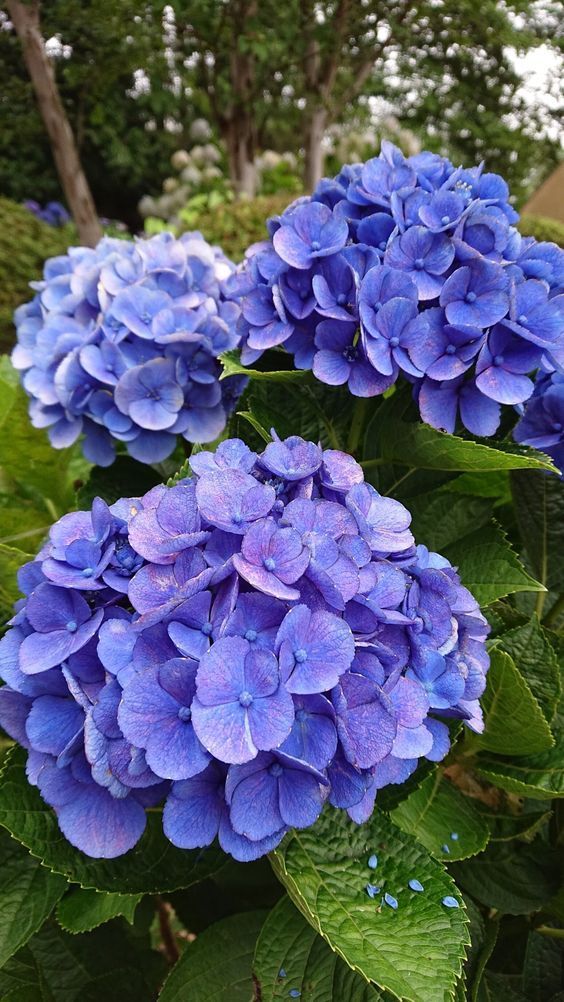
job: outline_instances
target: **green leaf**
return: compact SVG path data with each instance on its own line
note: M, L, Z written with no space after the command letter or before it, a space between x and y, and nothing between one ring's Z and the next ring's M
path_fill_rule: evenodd
M240 363L240 353L237 349L224 353L219 359L223 366L223 370L220 376L220 380L236 375L242 375L246 376L252 380L258 380L268 382L301 382L310 377L309 370L303 370L289 369L274 371L263 371L247 368Z
M77 493L77 503L80 508L90 508L93 500L96 496L102 497L108 504L112 504L121 498L126 497L136 498L146 493L154 486L162 482L162 478L158 472L150 466L139 462L127 456L119 455L109 467L94 467L88 479L80 488Z
M552 816L553 811L526 810L516 814L507 812L490 810L480 802L477 807L490 829L490 842L509 842L516 838L530 842L536 835L550 820Z
M49 872L17 842L3 830L0 834L0 852L2 863L0 870L0 967L34 935L48 917L56 903L65 891L67 884L64 878Z
M507 443L500 444L491 442L487 445L438 431L418 420L409 422L402 419L410 404L409 396L400 392L395 394L381 406L367 430L366 439L366 458L380 457L409 467L464 472L484 472L517 469L542 469L554 471L553 463L548 457L534 450Z
M498 844L490 844L485 852L462 863L453 863L451 871L458 885L478 901L490 908L494 908L504 913L513 915L528 914L541 908L552 896L558 880L559 870L558 853L540 840L530 845L518 842Z
M149 942L138 942L116 923L85 935L73 936L66 934L54 923L48 923L0 971L0 998L14 1002L100 1002L101 998L109 1002L152 1002L163 974L163 959L149 948Z
M215 1002L250 1002L253 992L252 965L256 941L266 915L265 911L255 911L229 917L214 924L197 937L195 941L187 946L180 959L170 973L159 996L159 1002Z
M537 618L533 616L526 624L502 634L499 639L500 647L511 656L521 675L525 680L542 709L545 716L549 723L553 721L561 694L561 686L560 673L557 658L546 631L540 625Z
M480 754L476 760L475 767L478 774L492 784L508 792L533 799L546 800L564 797L564 749L562 738L559 734L554 748L546 752L518 760L508 760Z
M264 443L268 444L272 441L272 437L268 431L261 425L259 421L253 413L249 411L239 411L237 416L242 418L248 422L260 436Z
M449 483L448 490L452 492L470 495L477 497L489 498L498 504L511 502L510 475L509 471L492 471L494 472L463 473Z
M116 917L121 916L125 917L129 923L133 924L136 907L140 902L142 895L127 895L115 893L102 893L92 889L72 888L59 902L56 912L57 921L65 931L75 934L89 931Z
M434 857L447 861L464 859L483 850L488 842L489 832L488 824L474 806L471 800L462 794L445 779L439 770L436 775L428 777L419 789L414 792L391 813L391 820L404 831L416 837ZM458 839L452 839L452 833L457 835ZM446 844L448 853L442 849Z
M6 828L51 870L65 875L68 880L84 887L123 894L139 894L169 891L188 886L210 875L224 864L226 856L213 846L200 852L176 849L163 835L160 812L148 812L147 829L138 844L124 856L111 860L92 859L73 847L60 832L54 811L43 801L37 789L28 783L25 773L25 752L17 747L11 751L0 781L0 825Z
M301 997L320 1002L376 1002L385 996L349 967L335 954L295 907L286 895L270 913L260 932L256 945L253 968L256 986L254 994L264 1002L275 1002L288 999L290 989L301 991Z
M558 477L548 477L541 473L528 474L512 473L511 482L515 513L523 544L535 573L548 589L564 593L564 561L561 556L564 551L564 482Z
M191 933L198 934L218 920L243 911L254 911L260 908L271 908L280 898L284 892L273 872L267 856L249 863L240 863L229 857L224 867L212 877L190 887L167 896L178 918Z
M434 492L416 497L409 502L409 509L412 515L411 527L416 539L424 542L429 549L441 552L448 546L467 536L486 524L491 516L492 504L489 499L459 494L453 494L446 492Z
M528 935L523 972L523 989L528 1002L545 1002L560 990L562 983L563 964L561 946L557 941L532 930Z
M33 558L28 554L18 549L0 543L0 625L11 616L13 603L20 595L17 579L17 572L22 565Z
M491 662L487 677L486 689L481 699L485 717L485 729L483 734L472 738L480 747L497 754L524 756L546 751L554 746L554 738L539 704L510 656L496 647L490 652Z
M441 864L432 859L417 841L403 832L377 809L367 824L359 826L348 820L342 811L326 808L317 823L304 831L291 831L271 856L275 871L286 887L291 898L312 925L353 969L398 996L416 1002L435 1002L451 997L468 941L464 909L447 909L441 902L445 895L459 897L455 886ZM369 898L364 890L368 881L376 883L398 900L397 911ZM425 888L424 894L409 890L408 880L417 878ZM379 855L377 871L368 869L367 860L372 853Z
M485 973L476 996L476 1002L511 1002L529 1002L519 989L519 979L512 978L508 976L496 973L488 970Z
M480 605L485 606L496 600L513 593L522 591L533 592L544 591L544 587L532 578L525 570L502 530L496 523L492 521L490 525L481 528L444 548L444 554L459 571L463 583L474 595Z

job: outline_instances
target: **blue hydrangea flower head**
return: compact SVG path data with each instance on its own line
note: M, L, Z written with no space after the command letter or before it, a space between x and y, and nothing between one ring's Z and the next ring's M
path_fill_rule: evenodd
M105 467L113 462L117 444L140 462L154 463L171 455L179 435L190 442L211 442L220 435L245 383L239 376L220 381L219 355L238 345L239 305L226 300L222 287L235 268L218 248L212 248L199 233L188 233L177 239L167 232L148 239L129 240L103 238L95 249L72 247L66 255L46 261L43 280L32 284L36 297L14 313L18 342L11 357L30 400L30 417L35 427L47 428L52 446L65 448L83 434L82 446L87 459Z
M408 509L364 483L361 467L348 455L294 437L275 440L258 455L236 438L194 456L192 475L171 487L156 486L141 498L124 498L110 506L97 497L90 510L66 515L53 526L37 558L20 570L19 583L24 596L0 645L0 725L28 752L28 777L55 811L63 834L91 857L113 857L128 851L144 833L146 808L161 805L165 837L180 848L204 848L217 838L222 849L240 861L256 859L276 846L289 828L313 825L327 800L360 824L370 816L379 788L406 781L423 757L438 762L450 749L449 718L481 730L480 700L489 663L485 647L488 624L447 560L414 543Z
M296 368L311 369L318 380L330 386L346 386L355 397L376 397L401 378L411 384L424 422L452 433L460 422L474 435L491 436L499 427L502 405L522 404L532 396L534 373L543 362L553 367L564 365L564 251L552 244L521 237L506 183L500 176L475 168L457 168L446 158L426 152L408 157L386 140L378 156L343 168L337 177L322 179L311 196L300 198L267 225L271 240L250 247L244 264L227 284L228 294L242 307L238 327L244 364L253 364L268 348L283 348L293 355Z

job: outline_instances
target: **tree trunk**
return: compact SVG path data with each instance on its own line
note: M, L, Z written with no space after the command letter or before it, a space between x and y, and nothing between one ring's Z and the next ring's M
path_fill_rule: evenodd
M93 247L103 235L89 186L81 165L74 137L59 94L52 66L46 54L40 27L38 0L26 4L18 0L6 0L6 6L22 47L24 60L34 88L40 111L50 142L53 155L60 181L66 200L75 222L81 243Z
M227 121L223 130L223 136L227 147L230 178L237 195L252 198L256 195L257 179L257 174L254 162L254 135L252 122L246 123L240 115Z
M323 175L325 155L322 144L327 122L327 113L325 108L317 106L306 119L306 134L304 138L305 156L305 165L304 176L305 188L307 192L312 192Z

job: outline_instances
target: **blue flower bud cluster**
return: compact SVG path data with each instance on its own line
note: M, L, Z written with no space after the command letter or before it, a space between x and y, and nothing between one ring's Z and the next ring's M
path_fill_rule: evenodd
M224 429L228 415L244 384L239 377L219 383L220 367L217 356L239 343L235 328L240 308L233 302L227 302L221 291L222 283L233 272L233 266L218 248L210 247L199 233L184 234L179 240L167 233L133 242L104 237L95 249L74 246L67 254L46 261L43 280L31 284L37 295L15 312L18 343L11 357L30 399L29 413L34 427L46 428L54 448L67 447L82 434L85 458L104 467L114 461L116 443L122 443L132 457L146 464L161 461L172 453L179 435L190 442L212 442Z
M556 366L564 357L564 252L555 245L521 237L514 225L519 217L509 202L508 186L500 176L475 168L455 168L448 159L427 151L407 158L392 143L383 142L380 155L362 164L347 165L334 179L322 179L311 197L300 198L268 223L270 241L250 247L244 267L229 282L230 293L241 305L240 331L243 364L252 364L269 348L282 346L293 355L297 369L310 369L323 384L347 385L352 395L368 398L382 393L401 376L412 383L423 421L452 433L459 419L472 434L489 437L499 426L501 405L521 404L533 393L532 373L544 362Z
M485 647L488 626L474 599L447 560L413 541L407 508L365 483L361 467L348 455L293 437L281 441L275 437L259 456L236 438L192 457L193 476L171 487L157 486L140 499L123 499L110 507L97 498L90 511L67 514L54 525L39 556L20 571L21 600L0 649L0 725L28 751L27 776L54 809L66 839L92 857L114 857L127 851L141 838L148 808L163 804L163 833L178 848L205 847L217 837L224 851L241 860L253 860L275 847L289 828L313 825L327 800L360 823L370 817L378 789L405 781L423 758L438 762L450 748L448 720L461 720L478 732L483 727L479 702L489 662Z

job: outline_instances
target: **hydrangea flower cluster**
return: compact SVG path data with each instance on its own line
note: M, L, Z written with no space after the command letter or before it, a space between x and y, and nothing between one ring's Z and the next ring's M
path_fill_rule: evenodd
M293 355L296 368L311 369L319 380L330 385L347 385L353 396L368 397L382 393L401 375L413 384L423 421L452 433L458 417L470 432L482 436L492 435L499 425L501 404L520 404L534 392L530 376L545 359L552 364L564 346L564 254L556 245L521 237L514 225L519 217L509 203L508 186L500 176L475 168L455 168L448 159L428 152L406 157L392 144L384 141L380 155L364 163L347 166L333 179L322 179L311 197L297 199L283 214L268 221L270 241L250 247L244 269L230 280L230 294L241 303L242 362L251 364L267 349L282 345Z
M40 220L54 227L59 227L63 226L70 221L70 216L64 205L57 201L52 201L48 202L43 206L35 200L26 200L23 204L25 208Z
M32 284L36 297L15 312L18 342L12 354L13 365L22 372L22 383L31 399L29 411L34 427L47 428L52 446L63 449L84 433L83 447L86 458L104 467L114 462L116 442L122 442L132 458L148 463L161 461L173 451L179 434L191 442L210 442L223 432L227 416L243 386L241 379L220 380L219 354L237 344L236 324L239 306L224 299L220 286L234 268L219 249L211 247L199 233L184 234L179 240L166 232L150 239L130 240L103 238L95 249L76 247L46 262L43 280Z
M67 514L54 525L44 548L19 574L24 598L0 647L0 723L28 752L28 776L57 814L60 828L70 841L91 856L114 857L129 850L143 833L146 807L162 803L164 834L179 848L205 847L217 837L223 849L239 860L254 859L276 846L289 828L311 826L327 800L360 823L370 817L378 789L407 779L422 758L439 761L451 743L445 717L461 720L477 731L483 727L479 702L489 662L484 643L489 626L448 560L414 543L407 508L365 484L360 466L348 455L293 437L271 442L259 456L238 439L224 441L214 453L203 451L192 458L194 477L109 506L96 498L91 511Z
M564 477L564 374L557 372L549 373L539 371L533 394L525 406L524 411L514 430L514 438L521 444L532 446L551 456L556 466L558 466Z

